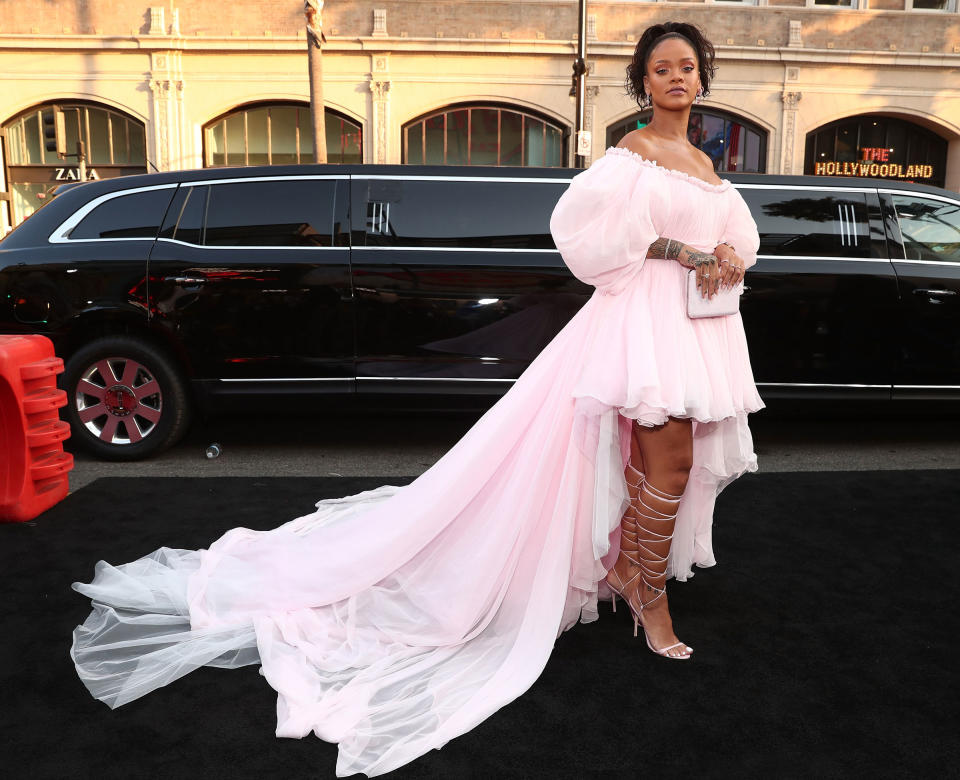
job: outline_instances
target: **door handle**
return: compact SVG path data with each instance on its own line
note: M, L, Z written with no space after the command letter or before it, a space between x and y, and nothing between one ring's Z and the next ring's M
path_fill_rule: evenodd
M957 294L956 290L933 289L914 289L913 292L916 295L922 295L936 297L944 297L953 296Z
M168 282L172 282L180 284L204 284L208 280L204 277L192 276L165 276L162 281Z

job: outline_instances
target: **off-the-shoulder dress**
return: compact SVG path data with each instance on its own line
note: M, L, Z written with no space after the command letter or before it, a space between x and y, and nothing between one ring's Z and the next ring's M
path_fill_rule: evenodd
M571 272L597 290L495 405L433 466L405 487L386 485L345 498L321 500L314 511L264 533L236 527L201 551L163 548L126 565L97 564L93 583L73 586L93 600L92 614L74 633L71 655L90 693L116 708L203 665L230 667L256 663L278 695L277 736L302 737L310 733L339 744L337 776L361 772L373 777L396 768L463 733L524 692L540 676L558 635L575 624L598 619L598 600L611 596L602 579L617 557L620 519L629 501L623 472L629 455L630 417L654 425L672 415L694 418L694 467L679 510L668 572L681 581L714 561L711 542L713 501L724 484L757 467L746 415L763 406L753 383L740 315L692 321L685 316L682 267L674 261L645 259L647 248L658 236L674 237L705 251L727 240L751 266L760 241L744 201L727 180L717 186L656 164L626 150L613 148L574 179L555 207L550 229Z

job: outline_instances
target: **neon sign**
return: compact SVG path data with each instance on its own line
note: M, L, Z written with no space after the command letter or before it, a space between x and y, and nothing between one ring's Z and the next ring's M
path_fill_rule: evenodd
M896 163L828 162L816 162L814 175L843 176L855 176L881 178L903 178L907 179L928 178L933 177L933 166L917 164L913 165L904 165Z

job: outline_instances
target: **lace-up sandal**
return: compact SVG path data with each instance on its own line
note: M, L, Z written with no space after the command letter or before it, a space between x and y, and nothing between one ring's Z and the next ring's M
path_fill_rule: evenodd
M628 508L621 520L621 534L620 553L637 568L641 565L638 559L637 534L636 527ZM624 594L629 586L640 574L640 570L625 582L621 578L618 572L613 567L608 574L607 584L612 592L611 606L613 612L616 612L616 602L618 594L629 605L629 598ZM644 474L628 463L628 469L631 474L627 476L626 480L629 485L637 489L638 495L645 478ZM616 585L610 579L610 575L616 578ZM631 508L635 499L631 498ZM637 479L636 483L630 480Z
M675 505L673 514L660 512L644 501L644 496L666 503L678 505L682 497L666 493L651 485L644 478L636 504L631 503L630 511L635 513L634 523L640 570L639 575L642 585L657 594L645 603L637 589L630 594L637 599L626 598L634 619L634 632L636 636L638 626L643 626L646 643L653 653L675 660L688 660L693 649L681 641L662 648L652 646L644 624L642 611L666 594L665 580L668 553L660 555L650 545L664 546L668 552L678 509ZM680 647L684 648L681 653L671 655L670 651Z

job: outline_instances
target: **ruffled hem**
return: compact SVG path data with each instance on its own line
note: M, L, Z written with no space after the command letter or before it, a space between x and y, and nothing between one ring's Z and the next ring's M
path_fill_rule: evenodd
M662 171L667 174L695 185L708 192L723 192L731 186L731 181L727 179L721 179L721 184L715 185L676 169L667 168L656 163L656 161L645 159L639 154L623 147L611 147L607 148L605 154L612 154L632 159L642 165Z

